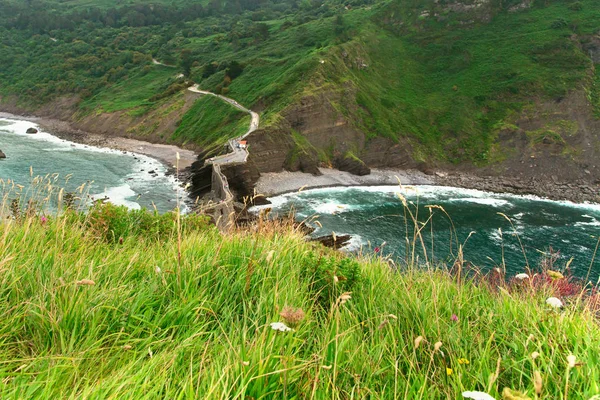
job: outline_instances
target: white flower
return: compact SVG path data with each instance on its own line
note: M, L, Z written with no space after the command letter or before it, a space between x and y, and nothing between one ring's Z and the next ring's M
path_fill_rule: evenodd
M555 297L551 297L546 300L546 302L547 304L555 308L559 308L563 307L563 302L559 299Z
M155 272L159 274L162 272L161 268L158 266L155 267Z
M477 400L495 400L495 398L488 394L484 392L474 391L466 391L462 393L462 397Z
M292 328L288 327L285 323L279 322L274 322L270 324L270 325L273 330L275 330L283 332L292 331Z
M531 277L528 274L524 273L520 273L516 275L515 274L515 278L521 280L528 279Z
M572 355L567 356L568 366L570 368L574 368L576 365L576 358L575 356L571 354Z

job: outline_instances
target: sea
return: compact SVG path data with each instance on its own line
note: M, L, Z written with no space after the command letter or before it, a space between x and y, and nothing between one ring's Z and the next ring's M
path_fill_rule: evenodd
M134 209L144 208L162 213L173 210L177 207L179 195L181 209L186 209L180 200L186 195L174 176L167 174L167 168L160 161L144 155L85 145L61 139L44 131L33 122L14 119L0 118L0 148L6 155L7 159L0 159L0 191L4 188L5 196L12 183L23 186L21 193L26 193L35 181L48 182L57 188L63 188L67 192L75 192L84 187L83 192L89 202L102 199ZM28 127L40 130L35 134L26 134ZM13 188L8 196L19 192ZM3 196L0 192L0 201ZM48 206L53 207L49 201ZM46 178L41 180L37 177Z
M344 250L349 252L389 257L399 265L406 265L412 261L427 262L433 265L451 265L458 259L460 247L465 262L472 268L485 271L500 267L509 276L524 272L536 271L544 259L554 269L562 271L568 266L571 275L597 281L600 274L600 254L595 257L600 233L600 204L577 204L565 201L554 201L534 196L523 196L441 186L379 186L367 187L321 188L286 194L269 198L272 204L253 208L254 213L263 208L271 208L271 215L285 216L293 213L296 219L306 222L314 228L313 237L334 233L336 237L350 234L351 238Z

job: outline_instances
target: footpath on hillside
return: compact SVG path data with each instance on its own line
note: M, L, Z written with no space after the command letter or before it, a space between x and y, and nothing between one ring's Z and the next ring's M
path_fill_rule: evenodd
M219 200L215 207L214 216L216 223L220 230L228 230L233 220L234 211L233 204L234 197L230 190L226 176L221 171L221 166L246 163L249 154L247 147L243 141L244 139L258 128L259 124L259 115L241 105L236 101L230 98L210 92L199 89L197 84L187 89L195 93L214 96L251 115L251 121L248 131L244 134L227 142L232 152L205 160L205 165L213 165L213 171L211 189L213 193Z

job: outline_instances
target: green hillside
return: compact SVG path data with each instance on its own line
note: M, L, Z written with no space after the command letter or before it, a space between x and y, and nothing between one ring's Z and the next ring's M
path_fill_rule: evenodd
M415 160L438 159L452 162L471 161L482 165L499 159L493 148L499 128L512 124L523 108L539 101L558 101L574 90L584 90L597 107L598 85L593 83L594 67L588 48L600 28L600 10L593 0L569 1L486 1L476 4L468 0L441 3L427 0L398 1L254 2L249 1L139 4L106 1L93 6L84 1L54 2L46 0L32 1L30 6L4 0L0 5L1 58L6 65L0 70L0 95L8 102L11 98L30 110L63 96L80 97L78 115L123 110L139 116L147 113L192 80L203 88L230 96L247 106L262 110L262 127L279 127L287 109L309 96L341 94L344 101L330 100L333 107L368 138L380 136L411 142ZM180 128L171 140L206 145L199 130ZM153 65L152 57L174 67ZM183 72L186 79L176 77Z

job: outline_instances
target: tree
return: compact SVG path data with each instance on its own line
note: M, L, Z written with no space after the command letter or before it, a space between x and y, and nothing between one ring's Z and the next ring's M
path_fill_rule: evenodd
M236 61L231 61L226 71L226 75L230 77L232 80L238 77L243 71L243 66L239 63Z
M183 74L187 77L189 77L191 72L191 68L194 62L194 61L191 50L185 49L181 51L179 64L183 71Z
M263 41L268 39L269 37L269 29L267 24L263 23L258 23L254 25L253 30L253 36L256 41Z

